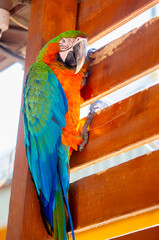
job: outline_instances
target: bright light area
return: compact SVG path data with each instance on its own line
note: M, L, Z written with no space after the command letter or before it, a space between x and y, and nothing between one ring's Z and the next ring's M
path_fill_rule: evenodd
M75 172L71 173L70 178L70 183L77 181L83 178L97 173L108 169L114 167L118 165L134 159L135 158L136 158L157 150L159 149L159 140L155 140L157 141L151 142L142 146L121 154L114 157L112 157L96 164L90 166L82 169Z
M157 84L159 84L159 69L155 71L131 83L126 86L123 87L118 90L107 95L100 99L100 100L102 102L98 103L98 109L96 110L102 109L109 106L114 104L137 93L148 88L153 86ZM81 109L80 116L81 119L87 116L90 110L90 105L87 105ZM104 103L106 104L103 104Z
M6 227L8 218L9 205L10 193L10 186L3 188L1 188L0 193L0 217L1 215L0 220L0 229Z
M0 126L0 156L10 149L11 149L15 148L16 144L17 131L18 127L21 100L22 88L23 78L24 72L20 63L15 63L15 64L11 66L5 70L0 73Z

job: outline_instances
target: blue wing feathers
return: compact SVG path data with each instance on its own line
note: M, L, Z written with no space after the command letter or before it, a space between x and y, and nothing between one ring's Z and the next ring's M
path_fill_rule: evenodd
M69 177L67 169L67 164L69 153L69 148L61 144L62 128L66 126L65 114L68 110L68 105L66 96L60 83L50 68L42 62L35 62L32 66L26 80L24 91L24 104L23 108L25 136L25 146L29 167L33 177L38 194L43 204L45 215L53 229L53 218L52 211L55 207L54 196L55 198L55 189L57 186L57 166L59 161L59 166L61 178L64 184L65 193L68 191L69 181Z
M52 115L53 119L55 120L60 127L65 127L66 125L66 121L63 114L62 113L58 111L54 111ZM56 107L55 109L57 109Z
M30 139L31 149L31 155L32 159L36 160L35 161L35 163L38 159L38 151L37 146L34 135L30 135Z
M66 96L62 87L60 83L59 82L59 87L61 91L64 102L65 107L65 111L69 112L68 111L68 102Z
M69 163L68 159L69 155L69 147L67 148L61 143L59 146L58 150L59 160L59 170L60 174L63 184L65 192L67 193L69 186L69 178L70 178L68 169L67 168L69 167Z
M42 161L39 158L39 166L41 177L41 183L42 181L41 186L42 184L41 189L46 200L49 202L51 190L51 183L52 183L51 179L51 175L50 171L48 172L46 172L47 170L46 164ZM51 165L50 164L49 165L47 161L47 166Z

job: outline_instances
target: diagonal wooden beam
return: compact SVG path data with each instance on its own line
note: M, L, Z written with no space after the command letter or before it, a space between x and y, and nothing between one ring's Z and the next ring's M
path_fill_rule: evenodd
M111 0L107 1L103 0L82 0L80 3L79 8L77 25L78 29L79 29L87 33L89 41L89 43L91 43L97 40L112 31L119 27L130 20L153 6L158 3L158 0L139 0L141 1L135 0L128 1L122 0Z
M92 65L92 73L85 87L82 91L82 95L85 99L85 103L81 106L88 104L117 90L134 81L159 68L159 46L158 42L159 36L159 16L151 20L139 28L136 28L119 38L113 41L100 49L94 53L92 57L95 59Z
M73 155L71 157L71 171L73 172L85 167L118 155L122 153L133 149L155 140L159 138L159 126L158 122L159 116L159 110L158 106L159 98L159 84L134 95L102 110L100 114L96 114L90 127L89 136L89 140L87 145L83 152L73 152Z
M70 197L70 205L72 212L72 216L74 224L75 229L78 231L83 228L91 229L91 226L96 227L100 226L102 222L106 224L114 218L118 218L120 221L124 215L132 213L149 208L153 207L158 209L159 201L159 180L158 176L159 172L159 151L152 152L153 153L139 157L117 166L84 178L71 184L69 193Z

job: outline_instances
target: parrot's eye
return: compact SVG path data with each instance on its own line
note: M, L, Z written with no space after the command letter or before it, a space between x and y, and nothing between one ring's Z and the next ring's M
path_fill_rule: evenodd
M69 49L73 46L75 41L77 41L73 38L61 38L60 42L59 40L60 51L65 51Z
M62 38L59 43L61 45L66 45L67 43L67 39L66 38Z
M63 43L67 42L66 41L66 39L62 38L61 41Z
M60 50L63 51L67 50L69 47L68 39L64 38L62 38L59 42Z

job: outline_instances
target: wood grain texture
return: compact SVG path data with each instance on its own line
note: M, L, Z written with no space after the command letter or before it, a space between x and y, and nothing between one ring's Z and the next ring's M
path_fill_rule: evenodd
M127 235L111 239L114 240L158 240L159 238L159 226L154 226L156 227L151 227L147 229L141 230L133 233L127 234Z
M159 201L159 180L158 176L159 172L159 150L148 155L142 156L128 162L109 169L94 175L87 177L75 182L70 185L70 206L72 211L72 215L75 229L81 228L92 225L97 224L101 222L109 220L113 218L152 206L158 205Z
M159 99L159 84L136 94L101 111L101 113L95 116L92 123L90 127L89 136L89 140L87 145L83 152L73 152L71 159L71 165L72 171L92 164L107 158L118 155L118 154L132 149L159 138L159 126L158 122L159 118L159 109L158 105Z
M90 44L91 43L103 36L107 34L118 27L127 22L136 16L140 14L149 8L158 3L158 1L156 0L139 0L141 1L135 0L128 1L122 0L111 0L107 1L103 0L97 0L93 1L89 0L82 0L79 6L77 26L77 28L87 33Z
M21 117L20 119L19 127L14 170L12 184L11 197L10 204L8 226L7 231L7 240L45 240L52 239L48 235L43 225L40 210L39 204L36 193L28 168L27 161L24 148L24 132L23 125ZM31 0L31 16L29 28L25 71L25 78L28 71L29 66L34 62L40 50L44 45L48 41L64 31L75 29L77 8L77 1L66 0L66 1L59 0L55 1L51 0Z
M158 68L159 68L159 46L158 42L159 36L159 17L157 17L145 24L141 27L130 32L118 39L105 46L94 53L93 56L95 59L92 65L92 73L87 82L86 87L82 90L82 94L87 104L108 94L126 85L147 74Z

